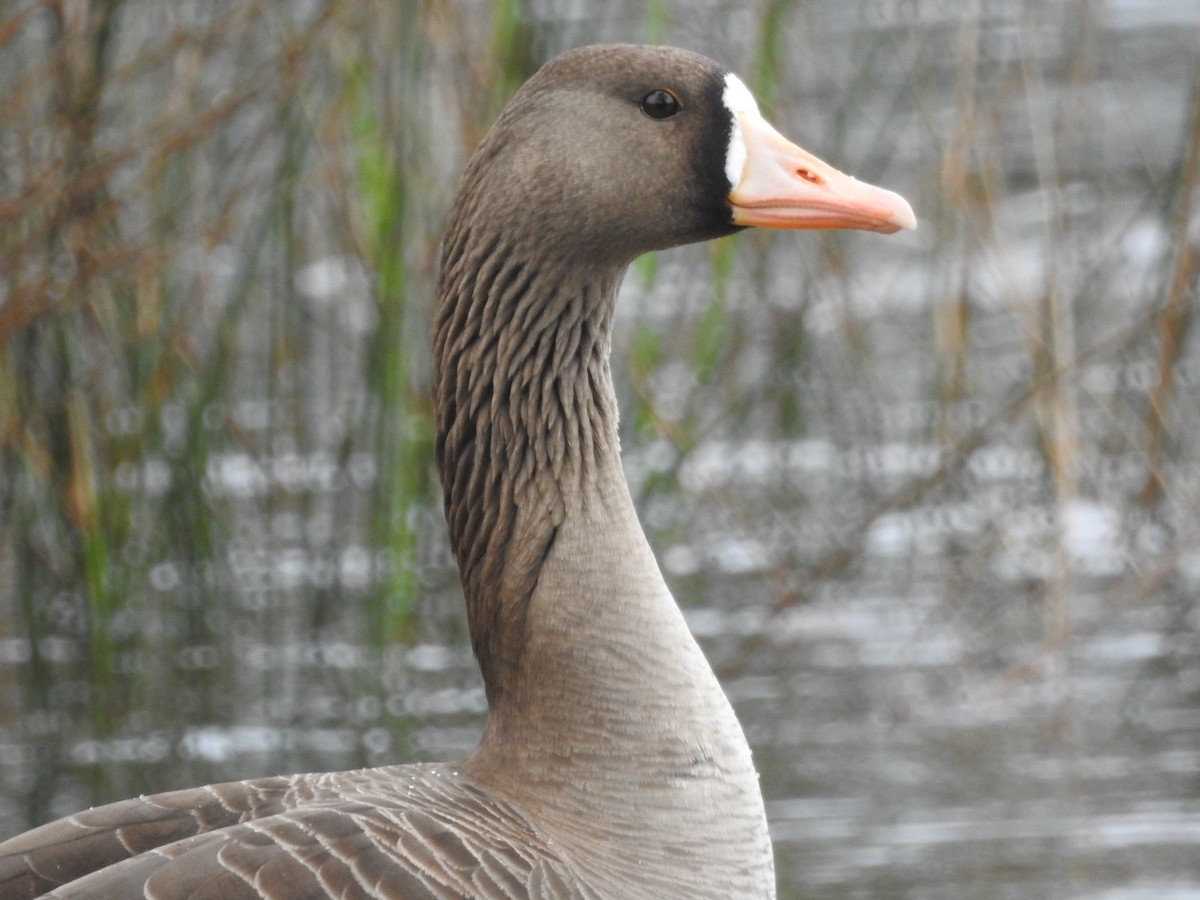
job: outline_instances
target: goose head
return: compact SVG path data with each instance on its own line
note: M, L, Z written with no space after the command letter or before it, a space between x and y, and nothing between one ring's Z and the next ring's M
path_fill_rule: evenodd
M675 48L626 45L598 45L570 51L545 64L514 96L467 167L460 201L472 205L470 213L568 257L580 254L590 265L625 264L640 253L723 236L749 226L806 229L851 228L887 233L916 227L913 212L901 196L851 178L783 137L760 113L752 95L741 80L704 56Z

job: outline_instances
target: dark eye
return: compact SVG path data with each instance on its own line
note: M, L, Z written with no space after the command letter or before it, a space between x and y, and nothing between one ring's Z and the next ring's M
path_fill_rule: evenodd
M665 119L677 113L681 108L678 99L669 91L662 89L656 89L647 94L641 101L641 108L649 117L656 119Z

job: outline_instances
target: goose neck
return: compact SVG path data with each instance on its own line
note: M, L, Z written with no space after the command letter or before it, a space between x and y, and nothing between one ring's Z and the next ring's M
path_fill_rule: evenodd
M450 233L435 325L434 355L437 452L451 543L462 575L472 642L484 675L490 706L499 707L512 692L526 644L530 601L545 563L565 522L599 489L602 495L620 475L616 404L608 363L613 302L621 270L592 270L522 252L522 246L473 236L456 241Z

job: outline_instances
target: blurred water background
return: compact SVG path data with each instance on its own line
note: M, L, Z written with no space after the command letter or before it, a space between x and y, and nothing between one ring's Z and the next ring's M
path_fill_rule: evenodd
M543 60L573 45L612 40L677 43L706 53L742 73L780 129L840 168L904 193L922 221L916 234L750 234L641 259L623 286L615 349L628 477L671 585L742 716L762 774L783 898L1200 898L1200 355L1195 324L1200 257L1200 12L1192 0L683 2L267 0L4 0L0 23L0 835L123 796L259 775L457 757L476 743L484 711L430 461L428 324L439 233L463 160L508 96Z

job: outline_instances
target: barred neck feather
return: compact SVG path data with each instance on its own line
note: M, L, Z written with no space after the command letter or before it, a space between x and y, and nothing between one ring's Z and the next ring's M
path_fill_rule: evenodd
M467 225L460 235L452 224L446 249L435 329L434 354L437 457L442 478L449 531L463 581L473 645L483 671L490 705L501 705L509 691L508 682L522 651L527 603L569 504L584 495L584 484L596 478L601 462L617 455L617 413L608 363L613 299L619 272L585 275L543 259L496 236L478 240Z

